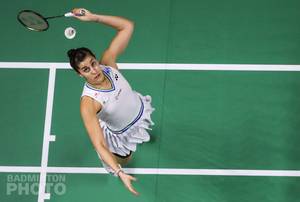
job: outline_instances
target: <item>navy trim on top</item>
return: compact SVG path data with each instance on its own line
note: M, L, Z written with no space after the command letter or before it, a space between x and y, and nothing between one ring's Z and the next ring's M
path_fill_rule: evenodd
M108 129L112 132L116 134L120 134L126 131L140 119L143 113L144 109L144 105L141 99L142 98L139 98L141 102L141 107L139 113L135 119L129 124L124 128L118 131L115 131L111 129L107 126Z
M111 70L108 66L107 66L101 65L103 67L103 71L107 73L108 75Z
M106 89L108 90L102 89L103 90L94 88L87 83L86 82L86 86L90 89L97 91L104 92L110 92L115 90L115 86L113 81L109 74L105 71L102 71L108 78L109 79L112 86L112 88L110 89Z

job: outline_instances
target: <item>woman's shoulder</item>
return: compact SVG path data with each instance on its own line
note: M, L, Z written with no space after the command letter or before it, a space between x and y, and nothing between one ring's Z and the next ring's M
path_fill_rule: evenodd
M96 112L96 113L101 110L102 106L102 105L93 98L89 96L82 96L80 101L80 105L81 111L91 110Z
M115 72L119 72L119 70L118 69L104 64L100 64L100 65L104 72L110 74L108 73Z

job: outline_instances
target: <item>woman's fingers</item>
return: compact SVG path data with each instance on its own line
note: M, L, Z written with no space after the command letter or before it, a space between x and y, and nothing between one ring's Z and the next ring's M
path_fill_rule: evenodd
M120 177L122 180L124 184L130 192L137 196L138 195L140 194L133 188L131 181L135 181L138 180L134 177L130 175L128 175L124 173L122 173Z
M138 196L139 194L132 186L127 188L130 189L128 190L134 194L134 195Z
M133 188L133 187L130 181L129 180L129 185L128 183L127 187L131 193L132 193L137 196L138 195L140 194Z

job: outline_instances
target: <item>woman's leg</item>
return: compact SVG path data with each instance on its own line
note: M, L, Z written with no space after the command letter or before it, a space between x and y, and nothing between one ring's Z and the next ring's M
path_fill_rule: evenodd
M131 160L133 152L130 152L130 154L124 157L117 154L113 153L118 163L122 166L126 165Z

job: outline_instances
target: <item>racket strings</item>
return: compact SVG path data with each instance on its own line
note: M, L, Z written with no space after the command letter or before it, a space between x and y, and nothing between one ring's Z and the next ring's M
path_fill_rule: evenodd
M27 24L32 26L35 25L40 25L44 24L44 21L41 20L32 16L24 16L20 18L22 19L21 20Z
M44 30L48 28L48 24L46 20L43 17L32 12L22 12L24 13L20 13L20 15L18 17L20 21L21 21L23 25L30 29L38 31Z

